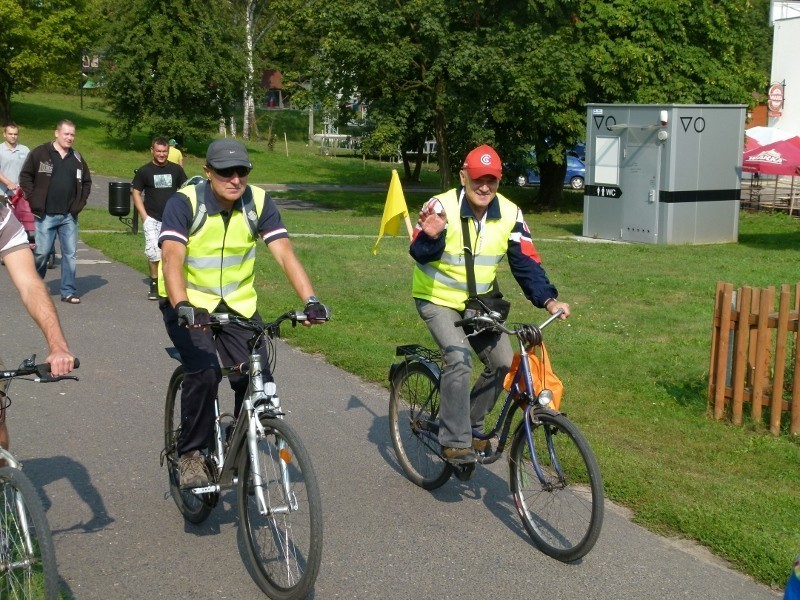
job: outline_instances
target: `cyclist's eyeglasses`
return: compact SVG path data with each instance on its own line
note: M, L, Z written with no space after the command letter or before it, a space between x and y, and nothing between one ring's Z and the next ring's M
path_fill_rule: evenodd
M219 169L212 169L219 177L227 179L233 177L235 173L238 177L243 178L248 176L250 172L249 168L242 166L234 166L236 167L231 167Z

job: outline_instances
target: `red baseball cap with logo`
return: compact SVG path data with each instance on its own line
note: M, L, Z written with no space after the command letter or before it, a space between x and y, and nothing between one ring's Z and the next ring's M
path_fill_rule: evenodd
M466 169L471 179L477 179L484 176L489 175L499 180L502 174L502 166L499 156L493 148L487 145L481 145L470 152L467 156L461 168Z

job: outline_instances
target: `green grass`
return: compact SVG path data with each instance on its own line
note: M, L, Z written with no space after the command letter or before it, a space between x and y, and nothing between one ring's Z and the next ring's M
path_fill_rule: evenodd
M609 498L632 509L635 521L659 533L697 540L747 574L766 584L782 587L800 543L797 519L800 514L800 440L770 436L761 422L737 427L708 418L706 396L715 283L720 280L759 287L796 282L800 257L800 223L785 216L741 213L739 244L699 246L628 245L578 242L565 237L581 233L580 197L571 197L568 208L560 212L537 212L532 191L511 188L505 191L524 206L543 261L562 298L572 305L573 317L545 331L554 367L566 386L563 408L585 432L599 458ZM405 238L383 238L377 256L372 255L385 193L291 192L291 198L312 201L337 210L282 212L297 252L315 284L317 295L333 308L333 320L324 327L285 329L288 341L370 381L384 384L396 345L413 342L431 344L430 336L416 313L410 294L411 263ZM122 226L103 210L87 210L81 217L82 239L112 258L146 272L142 236L88 231ZM260 246L257 277L261 313L267 317L296 306L298 302L265 248ZM320 183L351 182L353 164L311 154L287 160L301 164L305 181ZM513 304L511 320L540 322L544 314L526 303L505 266L499 283ZM388 166L355 163L363 172L363 183L375 182L366 173L386 175ZM426 195L407 191L406 196L412 216ZM276 167L272 181L290 181L295 179ZM322 233L364 237L311 237ZM298 173L298 167L285 165L287 172Z
M100 96L84 94L82 109L80 97L36 92L14 95L12 118L20 127L20 143L32 147L52 139L56 123L61 119L69 119L76 124L75 148L81 152L93 172L116 177L133 178L133 170L150 160L149 147L153 134L170 135L170 132L135 132L129 141L108 137L105 126L109 119L109 115ZM277 122L274 132L279 138L273 150L269 150L267 142L263 139L246 142L254 169L250 180L255 183L306 183L348 185L388 185L392 169L398 169L402 175L402 166L395 163L368 161L348 152L335 156L321 156L319 146L309 146L303 140L289 139L284 143L284 131ZM186 140L184 168L188 176L201 174L207 145L216 136L212 132L207 140ZM266 135L265 120L273 117L288 121L286 130L295 131L297 114L290 111L272 111L268 113L259 113L262 134ZM426 186L439 186L434 164L426 165L421 177Z

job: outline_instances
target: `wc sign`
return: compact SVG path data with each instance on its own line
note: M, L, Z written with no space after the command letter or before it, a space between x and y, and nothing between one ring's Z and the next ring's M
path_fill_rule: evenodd
M782 113L784 98L784 88L782 84L778 83L775 83L770 86L768 93L768 117L779 117Z

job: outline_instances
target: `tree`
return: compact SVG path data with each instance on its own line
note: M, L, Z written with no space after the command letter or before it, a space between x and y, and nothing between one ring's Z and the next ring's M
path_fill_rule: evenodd
M564 173L564 150L576 140L559 127L562 123L585 117L585 103L750 103L752 91L760 87L764 73L751 57L756 50L755 37L746 34L762 19L763 0L618 0L612 3L601 0L585 0L575 7L569 28L574 30L571 73L579 85L574 95L564 97L560 113L534 139L542 177L541 199L554 206L560 200Z
M538 48L546 29L540 23L565 18L564 2L534 1L520 3L437 0L430 2L350 2L343 0L326 0L319 5L316 23L322 41L312 63L316 90L327 95L338 94L346 97L357 93L372 111L380 115L379 123L398 130L397 143L404 150L421 150L426 137L432 134L437 143L441 187L449 187L455 171L471 146L486 142L498 143L498 124L507 123L506 130L531 112L527 97L508 99L506 93L507 79L532 65L511 64L520 53L518 46ZM535 80L537 68L523 74L525 81ZM409 162L405 160L406 179L413 178ZM510 106L515 106L515 114L507 112Z
M3 42L0 46L0 113L4 123L11 120L11 98L13 93L34 87L47 77L52 84L74 87L80 80L81 50L91 44L91 34L96 24L94 6L85 0L0 0L0 13L3 17Z
M556 206L562 193L566 149L585 136L585 105L589 102L747 103L760 81L759 70L750 60L753 50L752 19L760 20L764 0L528 0L523 2L435 0L423 3L409 0L317 0L315 26L320 43L311 63L316 91L329 95L357 95L393 125L403 124L397 142L408 147L421 131L432 130L439 147L439 167L442 186L447 188L462 157L476 143L493 142L504 156L512 156L522 148L535 147L542 176L541 199Z
M235 97L241 89L244 66L240 40L229 16L230 12L224 4L199 0L135 0L129 4L109 4L107 18L110 26L106 36L104 87L114 121L111 129L126 138L137 126L180 139L184 136L205 136L216 122L229 119Z

